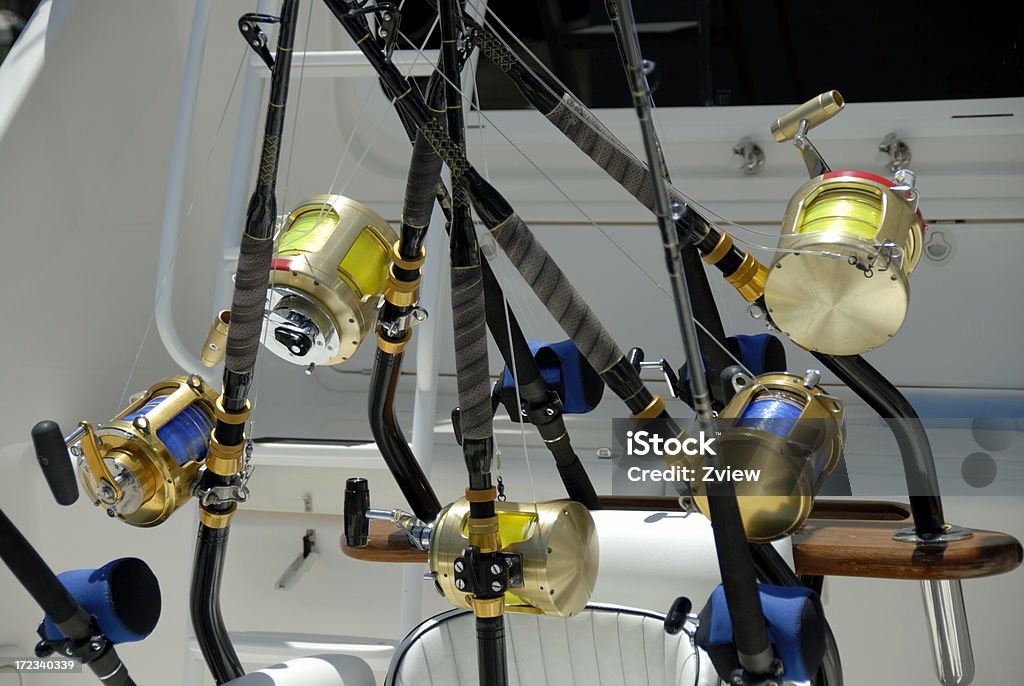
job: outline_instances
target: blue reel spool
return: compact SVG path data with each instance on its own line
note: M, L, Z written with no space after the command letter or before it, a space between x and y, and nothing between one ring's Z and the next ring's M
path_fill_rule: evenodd
M764 394L749 404L736 422L735 426L754 428L784 438L790 434L803 411L803 406L799 404L795 400L781 395L769 394Z
M209 446L209 440L214 424L213 419L194 405L189 405L182 411L157 431L157 436L164 444L178 465L184 465L190 461L200 462L206 457ZM160 394L138 410L122 418L123 421L130 421L154 409L168 397Z

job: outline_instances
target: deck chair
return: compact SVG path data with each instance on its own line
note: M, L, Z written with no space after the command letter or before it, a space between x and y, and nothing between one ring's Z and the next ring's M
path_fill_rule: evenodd
M509 686L718 686L720 682L707 655L693 645L691 625L675 636L666 634L663 626L664 616L657 613L612 605L591 605L575 616L568 619L509 613L505 615ZM466 610L453 610L428 619L412 631L396 650L385 686L478 686L474 614Z

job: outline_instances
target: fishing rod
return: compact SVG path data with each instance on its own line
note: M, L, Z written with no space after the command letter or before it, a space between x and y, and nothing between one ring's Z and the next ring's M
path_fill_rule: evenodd
M510 78L529 103L626 190L653 211L653 192L646 166L575 96L550 77L535 71L489 27L464 14L463 20L469 30L471 44ZM670 185L668 189L677 232L687 246L692 244L703 257L705 262L719 269L728 282L750 303L757 299L764 277L763 268L759 271L753 257L737 248L729 235L721 232L692 206L682 192ZM704 326L719 335L709 312L708 322L697 318Z
M238 24L243 35L272 70L270 92L257 181L248 206L241 241L226 341L222 392L216 402L214 426L205 465L195 489L200 501L200 516L190 598L191 617L200 649L218 685L245 674L225 627L220 608L220 590L230 523L244 488L247 467L245 425L252 409L248 399L259 349L274 242L277 206L275 191L297 19L298 0L283 0L279 17L254 14L243 15ZM279 23L276 53L271 56L259 23Z
M688 364L689 369L702 369L709 386L714 410L721 410L731 395L727 388L728 381L724 376L725 370L734 364L726 345L726 333L698 250L688 240L678 245L677 238L673 233L671 240L676 243L683 278L690 294L690 305L696 319L702 326L696 331L701 355L699 368L696 360ZM653 156L649 157L648 167L658 170L659 176L667 182L672 182L662 146L655 137L656 144ZM628 57L630 37L624 32L621 22L613 20L611 26L624 65L628 63ZM646 59L643 63L644 80L657 66L652 62ZM695 409L693 399L681 394L681 398ZM682 209L677 205L670 205L669 212L679 213ZM611 2L605 2L610 16L614 9ZM661 185L660 180L656 184Z
M378 349L372 374L370 398L370 422L376 442L414 512L422 522L431 522L441 508L405 439L393 408L394 396L401 364L399 357L411 334L411 326L418 321L413 314L416 296L411 290L418 288L420 266L425 258L422 245L435 200L450 223L452 212L451 197L439 178L442 161L423 135L407 117L403 115L402 122L413 145L402 215L400 240L393 252L398 258L388 278L396 284L386 289L383 305L378 316ZM601 508L597 494L572 444L563 416L564 401L549 387L542 374L541 368L504 296L488 260L481 261L485 295L486 323L508 370L513 371L518 397L505 405L517 422L525 418L536 426L553 458L569 497L591 509ZM435 117L443 113L442 71L434 71L424 89L424 97ZM457 411L453 416L457 440L461 441L461 427ZM470 56L468 50L458 50L460 69Z
M716 550L728 612L733 628L733 640L741 669L729 677L734 684L763 684L782 673L769 640L755 569L735 492L730 481L716 480L707 484L706 491ZM661 149L651 116L651 94L643 63L635 21L630 0L606 0L606 8L617 35L642 136L649 169L664 168ZM682 260L671 217L665 175L651 176L654 209L663 242L666 264L672 285L677 318L687 360L694 371L702 358L687 283L682 272ZM719 436L705 377L691 372L689 381L698 427L707 436ZM706 461L714 468L721 468L726 459L715 451Z
M660 418L675 425L665 410L664 400L650 392L640 379L638 371L632 366L576 290L542 247L534 240L531 232L500 194L465 160L464 153L454 147L440 123L430 116L429 109L420 94L383 54L373 36L363 30L350 14L347 6L338 0L324 0L328 7L357 44L388 90L450 168L455 178L463 177L474 208L495 239L591 365L608 385L626 404L636 418L647 421Z
M453 171L451 217L449 223L451 299L459 405L458 412L463 454L470 481L465 495L469 503L468 544L456 564L461 567L475 617L477 641L478 680L481 686L507 686L508 670L505 640L505 593L509 585L509 571L501 552L503 547L496 508L497 492L491 473L494 453L493 420L490 398L489 370L486 337L486 310L481 256L471 213L466 181ZM465 164L465 123L463 114L459 46L463 34L461 0L441 0L439 11L441 39L440 71L445 81L445 93L447 140L452 147L452 158L446 161L451 170L452 162Z
M223 352L225 363L220 395L198 375L176 376L157 382L133 399L108 422L94 427L86 420L65 436L55 422L42 421L32 430L40 465L58 503L66 506L77 497L70 453L77 458L79 476L90 499L107 514L135 527L158 527L194 496L199 502L200 512L190 591L190 614L200 650L217 683L224 683L244 674L225 627L220 606L220 592L230 521L239 503L247 500L251 450L243 429L250 412L249 397L260 341L276 226L275 188L291 64L298 0L283 0L280 16L246 13L237 23L248 46L269 66L272 76L260 165L244 223L232 308L218 314L204 350L203 361L212 367ZM271 53L261 25L279 23L276 55Z
M377 321L377 349L372 370L368 408L371 430L384 459L415 515L421 522L432 522L442 506L406 440L393 407L405 348L412 335L412 327L423 314L417 307L421 271L426 259L424 242L432 214L432 208L440 186L441 161L422 135L415 133L404 198L399 238L392 250L393 265L388 272L388 279ZM429 99L434 97L440 80L432 77L427 90Z
M51 569L4 512L0 509L0 557L20 583L45 613L46 619L40 626L40 641L36 649L37 656L42 659L57 653L54 661L81 660L105 686L136 686L115 649L115 643L130 640L140 640L154 628L159 614L159 590L149 568L140 560L132 559L127 567L133 567L132 572L145 572L150 582L136 598L134 587L142 577L141 573L129 579L127 588L122 584L113 585L113 580L104 574L104 582L96 583L94 589L85 588L88 582L70 585L96 603L87 610ZM136 600L143 608L114 606L115 598ZM72 481L70 486L77 500L77 489ZM44 631L50 626L53 630L51 635ZM129 563L128 558L114 562ZM112 562L105 570L115 569ZM95 615L103 617L100 622Z
M650 208L649 184L641 182L631 168L620 166L614 170L597 159L607 157L609 152L594 148L597 141L587 141L583 131L570 131L573 122L563 112L568 106L573 111L588 111L585 106L553 80L537 74L487 26L464 14L463 20L470 32L467 40L503 72L510 76L517 87L531 105L544 114L557 112L558 116L549 119L563 130L586 153L591 156L628 191L642 200ZM722 372L734 363L726 351L726 336L707 277L698 257L703 254L705 261L718 267L744 296L756 290L757 273L751 271L741 251L732 254L731 243L715 254L717 231L702 250L700 245L694 246L689 238L683 243L682 256L687 281L694 296L695 315L701 324L699 335L702 341L703 367L710 382L716 409L720 409L727 399L728 391L723 387ZM672 199L673 213L681 236L692 237L697 231L703 237L712 228L707 222L696 224L700 216L690 216L692 210L676 191ZM603 140L615 139L591 113L585 124L596 122ZM620 151L630 154L625 146L615 141ZM572 104L562 104L563 99Z

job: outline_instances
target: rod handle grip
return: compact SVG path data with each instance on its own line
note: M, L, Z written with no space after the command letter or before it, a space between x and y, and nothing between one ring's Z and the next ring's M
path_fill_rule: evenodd
M353 548L361 548L368 546L369 521L366 516L369 509L370 499L368 481L360 476L347 479L344 500L344 532L346 545Z
M79 494L73 467L64 437L58 424L51 420L44 420L36 424L32 429L31 434L37 460L49 487L58 504L68 506L76 502Z
M781 142L793 139L796 135L799 129L801 121L806 119L808 123L807 128L809 130L827 121L840 112L845 104L843 98L837 90L832 90L821 94L796 107L774 121L770 127L772 136L776 141Z

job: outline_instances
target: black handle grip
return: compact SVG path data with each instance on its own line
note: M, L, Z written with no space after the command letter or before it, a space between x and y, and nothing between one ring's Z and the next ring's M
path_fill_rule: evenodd
M59 424L50 420L44 420L34 426L31 433L37 459L44 476L53 495L58 504L66 506L76 503L79 493L72 464Z
M357 548L366 547L368 543L369 521L366 516L370 503L368 480L360 476L347 479L344 501L344 532L347 546Z
M684 596L679 596L673 603L669 611L664 620L664 626L667 633L673 635L677 634L683 629L685 624L692 609L692 603L690 599Z

